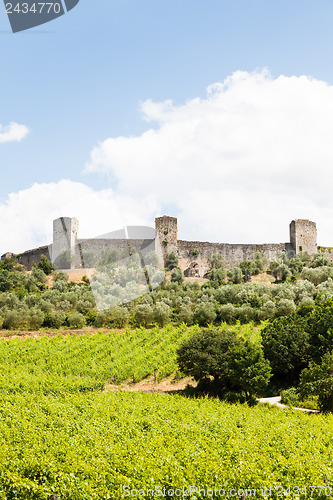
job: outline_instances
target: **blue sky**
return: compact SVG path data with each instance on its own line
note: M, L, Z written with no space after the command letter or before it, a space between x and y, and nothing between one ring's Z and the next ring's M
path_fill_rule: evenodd
M278 207L293 182L297 183L300 167L295 159L291 160L285 192L276 193L275 205L263 200L265 211L273 217L276 230L263 218L261 227L256 223L258 207L241 211L235 215L236 230L231 220L235 210L218 212L215 226L208 223L216 212L216 206L207 212L205 200L210 199L207 185L200 191L207 167L195 171L195 182L188 180L190 193L187 202L199 206L202 201L206 212L196 225L191 224L191 217L175 197L160 194L152 182L149 192L126 190L126 179L121 177L122 165L131 161L135 171L135 157L118 158L127 152L115 143L116 159L112 150L108 159L88 168L92 152L108 139L122 138L130 150L148 129L158 131L168 118L149 112L145 121L140 103L150 100L158 104L170 99L175 112L196 99L206 100L206 88L216 82L222 82L236 72L259 73L267 67L271 83L281 75L289 77L304 75L326 83L329 88L333 85L332 51L333 47L333 4L329 1L267 1L181 0L80 0L78 6L64 16L41 27L12 35L4 7L0 9L0 65L1 69L0 122L3 127L13 122L27 126L30 132L21 140L0 143L0 163L2 171L0 187L0 229L9 235L0 250L23 250L25 245L42 243L48 232L39 231L34 224L43 225L38 214L44 213L47 222L55 211L56 203L48 210L45 204L32 210L27 193L25 204L17 201L18 192L31 192L31 204L36 204L37 189L30 191L33 185L58 184L64 179L87 186L96 199L105 196L122 199L117 201L121 212L127 196L132 210L126 213L126 221L133 222L138 212L136 205L144 206L139 221L152 221L154 216L168 211L184 219L181 236L202 239L236 242L248 239L273 241L285 241L288 237L287 225L293 217L318 218L322 221L321 240L330 240L331 205L329 201L325 204L312 192L288 207L288 212L279 214ZM245 196L246 184L241 192L237 190L237 177L230 182L224 177L221 181L221 197L234 193L233 201ZM27 228L36 235L29 241L11 237L9 233L19 231L25 215ZM227 169L225 153L216 160L216 171ZM181 183L191 178L190 154L180 168L189 169ZM182 154L183 142L167 161L171 163ZM318 98L318 91L309 89L304 93L304 99ZM82 225L89 236L96 229L90 221ZM243 164L242 168L247 168L249 190L256 189L251 184L251 166ZM168 167L160 163L160 179L162 183ZM331 163L330 147L327 143L326 167ZM59 194L59 211L63 211L64 199ZM286 108L293 117L297 111L290 105ZM331 122L324 124L329 137ZM84 212L79 202L78 213L84 218ZM314 185L309 173L307 185ZM101 230L106 230L108 216ZM175 113L169 125L175 124ZM275 101L273 88L270 100ZM198 117L207 111L200 109ZM75 203L70 208L75 213ZM274 177L266 181L274 183Z

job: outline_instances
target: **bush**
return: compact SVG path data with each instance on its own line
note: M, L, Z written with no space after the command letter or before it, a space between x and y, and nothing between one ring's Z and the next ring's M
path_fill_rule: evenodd
M224 264L224 259L222 255L218 253L214 253L211 258L211 268L214 269L220 269L224 268L225 262Z
M277 305L276 308L276 312L277 316L287 316L295 312L296 308L296 307L293 301L288 299L281 299Z
M276 310L275 308L275 304L273 301L269 300L265 302L259 310L258 313L259 319L262 320L272 319L275 315Z
M217 288L221 286L224 283L226 275L224 269L220 268L214 268L208 273L208 277L213 287Z
M251 306L247 304L243 305L237 309L236 309L238 317L241 323L248 323L254 319L255 317L255 310L251 308Z
M107 315L107 319L104 326L119 328L125 328L128 324L130 315L128 309L125 307L116 307L111 309Z
M227 274L229 279L232 283L237 284L242 283L243 279L242 271L240 267L236 267L230 270L229 270Z
M30 310L28 315L27 316L27 325L29 330L37 330L41 328L43 324L44 320L44 315L42 311L36 308L34 308Z
M231 304L223 304L218 310L218 315L221 322L225 322L230 324L235 323L237 314L237 309Z
M135 322L140 326L148 327L147 326L152 323L153 317L153 308L148 304L142 304L138 305L135 312L134 317Z
M184 275L182 271L179 267L177 267L173 269L171 273L171 282L176 282L180 284L184 281Z
M324 282L328 280L328 278L333 278L333 268L330 266L322 266L324 267L310 268L304 268L301 274L301 277L309 281L315 285L317 285Z
M163 327L170 322L171 313L171 309L170 306L163 302L159 302L154 306L153 313L154 319L159 326Z
M84 316L80 313L79 312L75 312L67 316L67 322L69 326L70 327L76 329L82 328L86 325L86 321Z
M47 312L44 317L44 321L43 326L51 328L59 329L62 325L64 325L66 319L66 315L63 313L55 311L51 312Z
M178 267L178 256L176 252L174 251L173 251L166 255L166 263L167 269L171 271L173 269L177 267Z
M194 322L193 321L194 314L191 308L187 305L182 305L180 308L178 315L178 322L180 323L184 323L188 325L190 325Z
M214 304L210 302L202 302L197 305L194 311L194 318L195 322L199 324L201 326L206 326L211 323L215 321L217 315L215 309Z
M3 328L11 330L16 329L22 329L27 327L27 316L25 312L21 311L14 310L7 313L4 318L3 324Z
M44 271L41 269L37 267L33 267L32 271L32 275L35 280L38 284L46 284L47 282L47 277Z
M301 371L307 366L308 360L308 353L309 337L307 319L296 314L291 316L278 318L264 328L262 332L262 342L265 358L269 360L274 375L278 381L284 384L297 382Z
M310 367L302 372L300 383L300 392L303 397L311 395L317 396L320 410L324 412L333 412L333 352L324 355L320 364L310 363Z
M264 358L260 347L246 340L240 338L232 331L211 329L198 332L184 342L177 350L177 361L182 372L193 377L199 383L198 388L205 388L211 392L222 395L228 392L245 393L246 399L251 400L252 396L266 387L270 377L270 369L269 364Z
M54 267L51 261L44 255L42 255L40 261L37 266L40 269L47 275L51 274L54 269Z

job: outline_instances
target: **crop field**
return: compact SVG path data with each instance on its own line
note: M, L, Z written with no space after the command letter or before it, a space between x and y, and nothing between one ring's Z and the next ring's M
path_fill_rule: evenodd
M257 498L328 498L333 496L333 416L311 415L264 406L231 405L215 399L185 397L184 395L122 392L102 392L105 384L132 379L133 373L137 382L157 370L159 379L177 371L176 349L180 342L194 333L198 327L168 327L163 329L111 331L106 333L0 340L0 500L49 500L52 493L59 500L119 499L129 497L153 498L152 493L162 498L175 498L175 492L191 500L202 498L235 498L234 491L249 490L248 494ZM239 328L239 333L258 342L260 333L250 325Z
M134 377L137 382L157 371L158 379L167 376L176 371L176 350L181 341L190 336L196 331L198 327L173 327L171 325L163 329L157 328L149 330L142 328L136 330L112 331L104 333L50 337L28 338L23 340L16 338L9 340L4 338L0 340L0 392L5 393L23 393L27 391L36 391L46 394L64 392L83 392L103 389L105 383L111 382L118 383Z
M165 488L166 498L172 498L167 490L197 486L206 489L217 487L227 492L232 489L256 489L256 498L264 498L262 488L272 488L270 498L280 498L282 489L291 493L287 497L296 497L297 489L304 491L300 498L328 498L333 478L333 416L310 415L264 407L249 408L241 405L229 405L213 399L195 399L159 394L121 393L60 394L62 395L5 395L0 398L0 469L1 499L48 499L53 492L60 499L80 500L97 499L122 499L124 491L158 487ZM193 494L187 497L194 500L205 496Z

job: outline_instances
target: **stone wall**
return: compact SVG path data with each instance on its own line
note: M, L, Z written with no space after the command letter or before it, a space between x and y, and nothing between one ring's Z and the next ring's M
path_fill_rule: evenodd
M37 264L39 263L42 255L45 255L50 261L51 259L51 249L49 248L53 245L49 246L46 246L40 247L36 249L30 250L18 255L17 258L18 258L18 262L23 265L30 271L33 267L34 263Z
M64 254L68 254L68 268L90 267L87 262L100 260L104 252L113 249L117 250L124 255L129 255L130 248L135 248L144 254L154 250L158 253L165 263L167 255L173 251L178 252L180 266L182 270L194 269L193 276L204 276L210 269L210 261L213 254L218 253L223 256L226 267L233 267L245 260L251 260L255 252L262 251L267 261L275 259L284 251L289 259L300 252L317 253L317 235L316 224L308 220L300 219L292 221L290 225L290 243L270 244L239 244L217 243L178 240L177 231L177 218L166 216L155 218L155 242L151 239L135 239L144 232L131 232L132 239L124 239L122 231L96 239L78 239L78 221L74 218L61 217L53 222L53 245L43 247L25 252L20 256L19 261L30 270L34 262L38 263L43 254L56 263L64 261ZM332 250L328 248L322 250L333 262ZM67 266L57 266L63 268Z
M295 254L293 247L290 243L270 244L238 244L216 243L193 241L186 241L178 240L178 245L179 265L183 271L189 268L197 268L200 277L203 277L210 269L210 261L213 254L217 253L223 256L224 261L227 268L231 268L236 266L241 262L245 260L252 260L254 254L260 250L268 261L275 259L284 251L288 258L292 258Z
M100 261L104 253L111 250L116 250L123 259L129 256L132 249L139 251L144 255L155 249L154 240L142 239L110 239L106 238L104 239L78 239L75 248L75 259L74 264L76 268L83 267L94 267L89 264L91 263Z

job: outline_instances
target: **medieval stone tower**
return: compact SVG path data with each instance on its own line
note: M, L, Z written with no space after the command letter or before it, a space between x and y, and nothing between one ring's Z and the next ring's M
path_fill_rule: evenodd
M305 219L300 219L294 220L290 223L290 242L296 254L303 252L307 252L311 255L317 253L317 234L316 223Z
M177 253L178 249L177 222L177 218L166 216L155 218L155 250L163 260L163 262L166 262L166 256L173 251Z
M77 240L78 230L79 224L77 218L61 217L53 221L53 234L52 257L53 262L58 263L60 268L67 267L62 264L67 260L70 268L75 268L74 264L75 248Z

